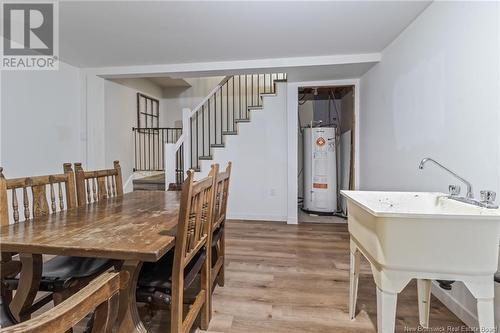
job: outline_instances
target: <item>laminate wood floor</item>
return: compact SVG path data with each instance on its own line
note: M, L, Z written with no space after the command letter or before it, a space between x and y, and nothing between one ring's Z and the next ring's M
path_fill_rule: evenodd
M358 312L356 319L352 321L348 318L349 270L349 238L346 224L315 224L311 223L296 225L274 222L228 221L227 225L226 248L227 257L225 286L215 290L213 301L213 316L208 332L263 333L281 333L308 332L312 333L331 332L345 333L352 332L376 332L376 299L375 286L368 263L363 261L359 283ZM418 329L418 315L416 283L412 282L399 296L397 311L397 332L408 332ZM436 298L432 297L430 320L431 327L465 327L463 323L446 308ZM147 325L152 333L168 332L168 312L158 312L154 317L148 319ZM200 333L205 331L195 330Z

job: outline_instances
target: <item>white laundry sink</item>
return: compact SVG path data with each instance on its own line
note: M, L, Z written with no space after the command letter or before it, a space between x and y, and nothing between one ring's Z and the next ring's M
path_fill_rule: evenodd
M419 292L423 308L419 305L421 312L421 324L425 327L428 323L428 305L430 294L430 281L435 279L463 281L478 300L480 326L489 327L493 326L493 275L497 271L500 230L500 209L488 209L452 200L442 193L408 192L346 191L340 192L348 201L348 226L351 239L351 270L353 281L351 297L354 297L353 313L355 306L355 300L357 289L356 254L359 250L370 262L379 293L380 306L394 302L394 312L396 298L390 295L397 295L412 278L419 279L419 287L424 286ZM379 332L393 332L393 324L386 320L379 323ZM385 315L393 318L392 309Z

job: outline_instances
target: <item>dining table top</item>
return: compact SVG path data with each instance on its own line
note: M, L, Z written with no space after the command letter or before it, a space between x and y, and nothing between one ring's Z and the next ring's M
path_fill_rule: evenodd
M177 191L135 191L122 196L110 198L46 216L39 217L14 224L0 226L0 251L5 252L13 252L37 254L46 254L102 258L122 260L156 261L174 246L181 192Z

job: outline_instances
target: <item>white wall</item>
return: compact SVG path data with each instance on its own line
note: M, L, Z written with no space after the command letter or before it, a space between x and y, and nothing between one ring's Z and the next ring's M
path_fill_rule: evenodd
M220 164L221 168L225 168L228 161L233 162L228 207L228 218L237 219L287 221L287 121L287 111L286 107L287 95L286 83L277 83L277 96L269 96L263 97L263 110L252 111L250 116L251 122L239 124L239 134L234 136L225 136L226 147L213 150L214 161L202 161L202 174L208 173L211 164L215 162Z
M423 157L430 156L447 165L475 185L475 196L479 195L479 189L490 189L500 193L500 65L499 2L434 2L393 42L382 52L382 61L363 76L361 82L360 146L361 152L360 188L370 190L394 190L447 191L447 185L459 182L431 165L427 166L423 171L418 170L418 163ZM475 325L475 302L467 290L460 284L455 284L451 293L446 293L450 298L444 299L467 324Z
M160 102L160 108L161 116L160 121L162 127L182 127L182 108L188 108L192 109L195 107L219 84L224 77L222 76L218 76L214 77L188 78L183 79L191 85L191 87L185 87L167 88L163 90L163 97Z
M159 99L160 95L153 95L151 90L148 92L139 90L114 82L108 80L104 80L104 88L105 104L104 108L105 154L105 164L107 168L112 166L114 160L119 160L121 165L124 185L126 192L132 191L133 187L131 180L133 172L135 155L134 149L134 136L131 128L137 126L137 93L140 92L147 94L152 97ZM162 92L159 89L158 93ZM160 118L165 115L160 115Z
M7 178L33 175L37 175L62 172L62 166L64 162L75 162L83 160L83 153L80 102L80 69L61 62L57 71L4 71L1 75L1 148L0 165L4 167L4 173Z

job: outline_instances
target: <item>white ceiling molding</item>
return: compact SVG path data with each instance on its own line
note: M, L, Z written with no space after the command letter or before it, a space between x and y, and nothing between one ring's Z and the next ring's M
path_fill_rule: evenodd
M264 59L212 62L169 64L134 66L124 66L93 68L86 69L86 72L106 78L160 77L165 76L169 76L173 78L178 78L227 75L238 73L242 74L246 72L250 73L272 71L294 71L319 67L337 67L340 65L363 65L362 67L368 69L374 64L381 60L381 53L372 53L370 54L336 55L328 56L302 57Z

